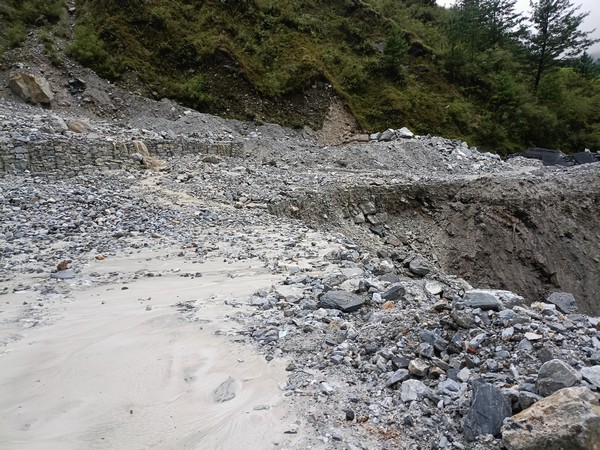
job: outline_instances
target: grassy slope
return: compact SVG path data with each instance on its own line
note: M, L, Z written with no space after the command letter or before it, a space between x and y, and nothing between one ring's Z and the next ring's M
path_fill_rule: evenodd
M450 136L461 136L461 129L448 115L448 106L456 100L462 101L455 88L447 82L435 61L435 50L420 42L416 30L436 41L436 34L417 21L402 23L388 19L365 2L352 0L319 1L315 0L278 1L270 0L242 1L188 1L150 0L143 2L83 1L79 2L79 25L88 38L95 33L102 48L83 60L107 76L118 76L130 70L135 71L149 90L180 99L207 111L236 116L236 111L223 111L221 97L227 93L214 88L206 89L204 71L214 71L216 67L206 65L217 55L228 55L248 84L238 86L239 89L251 89L264 98L279 99L307 89L318 79L326 79L345 100L366 132L393 127L407 126L420 133L443 133ZM387 62L382 50L391 32L397 27L407 49L417 56L401 53ZM275 119L286 122L285 113ZM437 7L432 13L441 13Z

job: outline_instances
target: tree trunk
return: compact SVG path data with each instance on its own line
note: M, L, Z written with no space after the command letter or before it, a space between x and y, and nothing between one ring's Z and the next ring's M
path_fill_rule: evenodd
M537 92L541 78L545 69L546 48L546 44L545 42L542 46L541 51L539 58L537 71L534 83L534 92Z

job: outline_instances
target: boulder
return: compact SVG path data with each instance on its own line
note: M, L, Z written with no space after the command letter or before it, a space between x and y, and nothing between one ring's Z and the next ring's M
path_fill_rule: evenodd
M473 308L478 308L484 310L490 310L499 311L503 306L502 302L493 290L485 290L473 290L465 292L464 297L467 306Z
M561 389L571 387L582 380L582 375L576 370L568 364L561 360L557 359L553 359L543 364L538 372L537 387L538 392L542 397L546 397Z
M575 298L572 294L563 292L554 292L547 298L547 302L553 304L562 312L566 314L573 313L577 313L577 307Z
M66 123L69 131L71 131L77 133L81 133L85 132L89 130L89 125L82 121L78 120L75 120L71 119L73 120L68 120Z
M338 309L344 312L352 312L357 310L364 304L365 300L361 297L355 294L341 290L333 290L322 294L319 298L319 306L328 309Z
M396 138L396 134L395 130L391 129L387 129L387 130L381 133L379 137L379 141L390 141Z
M473 382L473 398L472 403L462 423L464 433L466 438L471 441L475 440L477 436L489 434L499 436L504 419L511 416L512 411L510 403L501 391L492 385L478 379Z
M421 257L415 257L409 264L409 268L412 273L419 276L425 276L433 271L433 266L425 258Z
M583 387L576 387L563 389L546 398L542 399L527 409L509 419L502 429L502 442L507 450L600 450L600 395L593 393L590 389Z
M391 287L382 294L382 299L387 300L393 301L397 301L403 299L406 293L406 289L404 285L400 284Z
M582 368L580 372L584 379L591 384L600 390L600 365Z
M432 390L422 382L418 380L410 379L411 380L404 381L401 386L401 399L404 403L417 400L421 397L429 396L433 395Z
M16 72L11 75L9 79L9 86L12 91L24 100L31 103L36 103L47 104L51 103L54 97L48 82L44 77L26 72Z
M414 133L411 132L408 128L404 127L400 129L396 131L396 133L399 138L403 138L407 139L412 138L414 137Z

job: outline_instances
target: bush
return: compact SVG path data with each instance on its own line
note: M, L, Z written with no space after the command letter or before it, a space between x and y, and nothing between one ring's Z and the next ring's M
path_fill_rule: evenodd
M119 78L121 71L118 63L114 61L110 54L107 50L104 43L95 33L90 27L81 25L76 27L73 38L73 41L69 49L69 53L82 64L90 67L98 73L99 75L113 80Z

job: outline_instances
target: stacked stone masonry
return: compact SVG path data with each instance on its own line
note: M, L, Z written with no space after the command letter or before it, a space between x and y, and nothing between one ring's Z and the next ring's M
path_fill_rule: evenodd
M132 159L132 155L139 152L141 141L111 141L104 139L92 139L75 136L56 136L49 139L24 142L0 138L0 172L20 172L29 171L35 173L58 171L76 174L84 172L100 170L112 170L130 167L139 166L139 162ZM175 140L144 140L141 146L146 148L150 156L162 159L189 154L216 154L222 156L241 157L243 152L243 143L238 141L227 141L217 142L186 138Z

